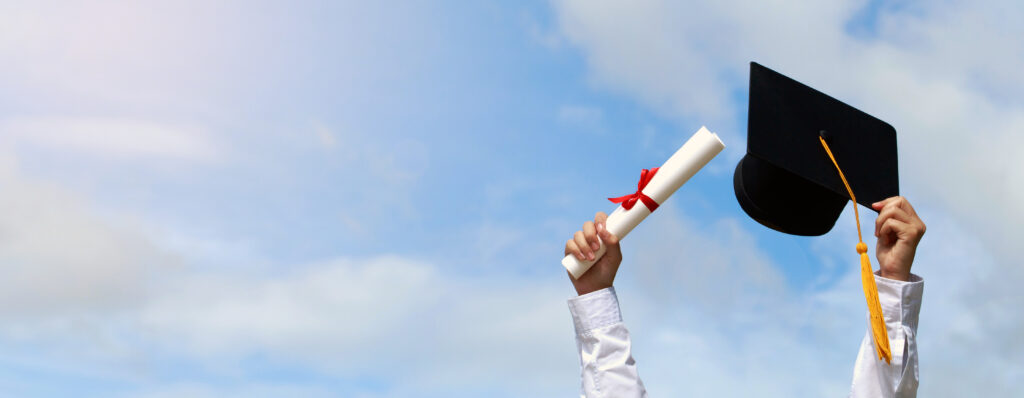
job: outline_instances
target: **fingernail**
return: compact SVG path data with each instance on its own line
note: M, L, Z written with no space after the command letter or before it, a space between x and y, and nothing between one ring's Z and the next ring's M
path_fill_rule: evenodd
M597 226L597 231L599 231L599 232L604 230L604 224L602 223L598 223Z
M591 248L596 251L597 250L601 247L600 246L599 244L595 242L591 242Z
M595 258L594 259L594 254L592 253L588 253L588 260L594 260Z

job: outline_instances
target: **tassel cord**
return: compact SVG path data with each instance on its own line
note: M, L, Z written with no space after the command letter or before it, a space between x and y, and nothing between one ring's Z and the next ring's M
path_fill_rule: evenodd
M862 284L871 320L872 332L878 359L884 359L887 363L891 363L891 349L881 307L878 296L877 287L869 257L867 253L868 249L867 245L863 242L857 202L854 194L849 184L824 138L819 137L821 143L837 171L853 203L855 214L859 242L856 246L856 250L860 255Z

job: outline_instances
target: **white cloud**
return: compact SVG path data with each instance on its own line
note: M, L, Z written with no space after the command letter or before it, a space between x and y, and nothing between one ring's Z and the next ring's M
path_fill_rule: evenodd
M254 397L307 397L311 398L324 397L338 397L339 393L324 387L303 385L302 383L285 383L254 382L250 383L238 383L241 385L221 386L216 387L200 383L179 383L172 385L147 388L142 391L123 395L127 397L140 398L175 398L182 397L199 398ZM355 398L363 398L362 395Z
M615 90L637 95L657 109L670 114L701 115L706 118L721 119L726 117L721 112L730 106L726 91L714 89L721 84L712 64L697 61L705 51L714 51L714 47L705 48L678 41L666 40L664 33L677 28L690 27L689 35L703 31L699 25L704 18L687 18L688 24L679 24L674 20L677 16L658 7L638 7L628 3L607 2L600 4L585 2L556 2L561 29L570 43L587 48L586 57L597 83Z
M32 318L40 314L57 315L79 314L134 306L147 288L153 271L174 261L146 239L132 233L130 229L112 224L93 214L83 200L74 193L53 185L28 180L20 176L16 168L16 160L9 159L0 171L0 249L0 316L11 318Z
M313 265L286 275L265 276L242 278L236 274L217 276L188 275L174 282L169 291L180 292L159 297L143 315L144 321L168 337L165 341L180 341L195 349L196 354L211 354L250 349L293 352L308 356L335 355L352 352L388 334L400 333L401 321L433 306L441 292L432 290L430 286L440 283L430 267L398 258L378 258L363 264L342 260L320 265ZM330 355L323 347L330 347Z
M429 264L391 255L361 260L341 259L310 265L287 273L256 277L236 275L185 276L169 282L166 290L139 315L157 343L172 352L187 352L187 356L208 363L233 362L232 358L256 353L349 377L383 377L395 383L395 388L426 388L431 391L470 390L496 385L526 391L571 390L575 361L572 353L571 324L562 302L567 296L568 282L561 289L534 283L451 277ZM506 382L502 375L515 374L518 387ZM557 360L537 362L553 353L560 353Z
M9 118L0 120L0 134L10 141L8 145L27 145L56 151L66 154L82 154L96 157L135 160L164 160L210 161L221 155L209 134L201 128L193 126L180 126L149 121L118 118L33 117L29 118Z
M244 358L259 356L274 364L350 380L387 380L388 388L381 396L402 396L425 391L459 393L502 388L528 395L563 395L574 390L575 365L570 320L563 302L571 290L565 279L552 284L517 278L455 277L432 264L397 256L380 256L362 259L344 258L288 268L246 267L201 268L177 264L177 256L162 251L138 228L114 226L73 193L57 187L29 181L18 175L14 160L6 159L0 183L5 193L0 199L0 273L1 318L0 345L20 347L9 351L8 362L21 369L139 386L137 395L158 396L185 394L216 396L247 396L299 391L337 397L337 393L309 384L276 384L257 381L236 365ZM195 379L165 381L150 374L163 361L188 364L200 374L233 381L228 385ZM30 392L42 387L15 380L0 380L0 384Z

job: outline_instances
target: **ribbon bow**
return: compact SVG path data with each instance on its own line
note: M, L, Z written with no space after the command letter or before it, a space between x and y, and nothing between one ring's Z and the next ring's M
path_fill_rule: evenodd
M658 168L649 169L642 169L641 177L638 183L638 187L636 192L631 194L615 198L607 198L614 203L622 203L622 207L628 210L632 209L638 200L640 201L652 212L658 208L659 204L651 198L643 193L642 191L654 176L658 170Z

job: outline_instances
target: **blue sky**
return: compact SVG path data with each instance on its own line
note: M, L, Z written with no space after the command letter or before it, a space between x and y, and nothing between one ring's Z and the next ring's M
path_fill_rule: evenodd
M466 397L573 396L579 385L571 322L564 302L573 292L559 261L564 240L597 210L613 210L605 198L630 192L642 168L659 165L702 124L717 132L729 147L628 238L617 287L644 381L656 396L841 396L846 392L864 324L850 207L827 237L808 238L779 235L744 216L732 194L732 171L745 149L747 64L758 60L892 123L899 133L901 189L930 226L914 268L927 282L920 332L922 396L1008 395L1023 381L1019 284L1024 278L1013 255L1024 213L1024 164L1009 151L1024 144L1024 115L1020 5L1004 3L852 1L832 4L567 1L541 2L194 2L136 3L0 2L0 303L0 396L183 396Z

